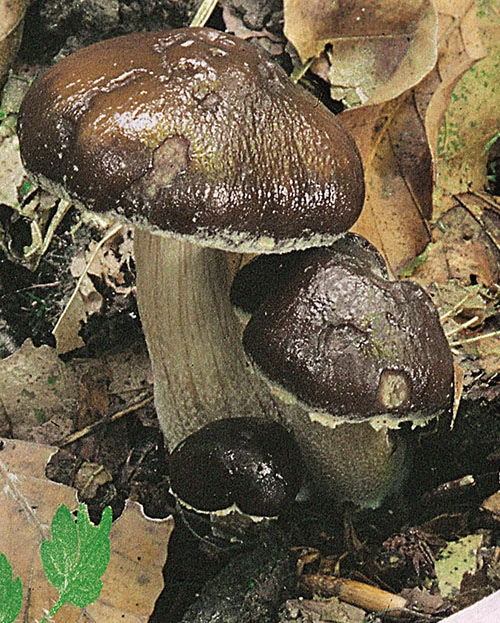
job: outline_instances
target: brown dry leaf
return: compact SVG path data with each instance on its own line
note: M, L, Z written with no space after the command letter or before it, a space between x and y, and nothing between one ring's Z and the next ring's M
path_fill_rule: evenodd
M59 354L63 354L84 346L84 342L79 334L81 327L87 320L89 315L98 312L101 308L103 299L88 276L89 273L100 276L118 293L129 294L132 288L120 285L124 280L121 270L123 264L129 262L132 255L132 248L131 235L123 236L123 255L120 261L111 249L112 242L121 231L132 231L118 224L113 224L99 242L93 242L85 257L79 256L73 259L71 270L74 277L78 276L78 280L72 293L52 332L56 339L56 349Z
M28 4L28 0L0 0L0 86L7 74L16 56L21 40L23 28L24 15Z
M18 190L23 182L25 174L21 161L19 153L18 141L16 136L8 136L0 140L0 170L2 173L0 181L0 204L16 209L19 207Z
M0 419L7 423L10 434L15 437L37 441L54 442L72 430L72 421L71 416L77 405L77 388L75 375L70 367L59 359L55 350L46 345L36 348L29 339L14 354L0 361Z
M484 333L477 342L463 345L465 351L471 354L479 360L481 369L483 370L487 378L491 378L497 375L500 368L500 335L491 335L491 337L485 337Z
M285 620L297 620L301 614L300 619L311 623L323 623L326 621L340 621L352 623L364 623L366 620L366 611L358 607L342 602L334 597L326 600L314 599L291 599L286 602L285 608L288 618Z
M115 236L107 239L105 243L99 246L99 242L91 241L87 253L88 257L94 256L88 270L88 275L93 275L101 279L114 291L119 294L128 295L133 291L133 287L125 283L124 269L126 269L131 262L133 257L133 228L123 226L120 231L120 235Z
M437 173L437 191L440 213L453 204L453 195L471 191L482 191L487 183L487 154L484 146L500 131L500 3L483 3L483 9L479 18L487 54L465 73L454 89L440 128L438 140Z
M436 147L431 143L438 138L433 126L444 116L446 101L445 95L480 53L477 22L470 1L460 0L452 10L450 1L441 0L438 4L440 41L438 66L419 85L392 101L377 106L347 111L340 115L345 125L352 131L362 155L367 186L367 198L363 212L354 229L367 238L381 251L395 275L424 250L431 238L428 222L433 214L433 169L432 154Z
M362 213L353 230L368 239L383 255L394 276L425 248L430 240L430 232L427 222L432 213L432 165L418 99L419 93L415 90L406 93L395 100L376 106L346 111L340 115L341 120L354 136L360 150L365 171L366 199Z
M434 67L437 56L436 38L437 30L437 13L432 0L419 0L403 3L399 0L378 0L370 3L357 1L347 3L329 2L325 0L285 0L284 6L285 34L290 42L295 46L303 63L322 55L320 60L313 65L312 69L330 83L332 99L342 100L349 106L378 104L394 98L415 85Z
M50 608L57 598L57 593L47 581L43 572L39 552L41 540L49 537L49 528L54 512L64 503L73 511L78 505L75 490L45 478L45 466L56 448L7 439L0 455L0 479L2 495L0 506L0 551L8 557L13 567L14 574L22 579L24 602L17 622L41 620L44 608ZM82 610L67 603L54 617L54 623L75 623L83 621L105 621L109 623L146 623L154 607L155 602L163 587L162 569L167 557L168 541L173 528L173 519L153 520L144 517L141 505L129 501L123 513L113 524L111 531L111 557L109 566L103 577L104 586L99 600Z
M482 508L492 514L497 521L500 520L500 491L495 493L483 501L481 505Z
M85 609L93 621L111 623L147 623L157 598L164 586L162 570L167 558L168 541L175 524L172 517L162 520L155 520L145 517L141 505L128 501L122 516L113 524L110 535L111 539L112 553L109 566L103 578L104 586L99 600Z
M433 242L428 248L422 261L412 272L411 277L425 286L432 283L444 284L450 280L455 280L462 286L480 284L489 287L497 283L500 277L499 267L500 251L500 214L495 213L481 197L466 193L453 198L453 206L438 219L433 230Z
M243 20L234 7L228 6L223 6L222 11L222 16L226 31L242 39L247 39L254 38L261 39L261 45L265 48L267 52L273 56L278 56L283 53L285 46L285 42L283 37L271 32L265 28L258 30L251 29L246 27Z
M445 113L450 105L450 98L455 87L460 79L477 61L485 56L486 52L483 33L478 20L478 10L473 0L435 0L439 13L439 31L438 35L439 49L437 67L426 80L426 87L431 97L426 112L425 124L434 163L437 159L438 143L438 137ZM480 3L485 9L490 1ZM480 14L483 23L485 13Z
M43 574L39 552L41 540L49 537L49 526L54 513L61 504L66 504L72 511L77 507L76 492L69 487L47 480L45 476L45 465L56 449L20 441L5 440L3 449L0 453L0 479L2 495L0 506L0 551L5 554L12 564L15 575L22 579L24 604L17 621L34 621L42 619L42 609L52 604L57 597L57 592L48 585Z

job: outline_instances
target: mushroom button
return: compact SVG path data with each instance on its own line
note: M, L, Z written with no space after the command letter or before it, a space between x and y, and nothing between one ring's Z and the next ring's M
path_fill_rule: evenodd
M275 517L294 500L300 487L303 476L300 452L291 435L278 423L260 418L240 417L213 421L189 436L172 451L169 464L172 493L185 505L198 511L222 513L235 509L252 517Z
M138 33L101 42L73 54L53 66L31 85L20 110L18 131L23 162L36 181L49 188L56 188L87 208L134 224L138 305L152 363L155 382L155 404L167 444L171 448L211 420L242 414L280 418L277 405L262 381L251 370L241 344L241 330L229 300L230 276L224 251L263 253L328 244L354 224L362 207L364 192L362 165L354 142L334 116L310 95L290 81L282 69L249 43L209 28L186 28L167 32Z
M289 269L283 271L279 285L258 307L245 328L243 339L244 346L251 359L272 386L275 393L288 403L298 403L302 408L289 411L290 422L309 468L324 487L330 488L337 497L374 505L397 483L404 472L404 447L390 430L404 421L423 422L450 407L452 398L453 364L451 352L432 301L420 287L408 281L388 281L378 255L361 243L358 237L349 235L328 248L313 249L296 254Z

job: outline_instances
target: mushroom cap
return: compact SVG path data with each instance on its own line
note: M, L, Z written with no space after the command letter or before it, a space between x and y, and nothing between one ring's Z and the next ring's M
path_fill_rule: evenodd
M42 185L58 187L93 211L113 214L140 226L194 239L200 244L238 251L261 252L287 249L300 243L303 247L325 244L350 228L360 213L364 196L362 165L354 141L331 112L300 87L293 84L283 70L254 46L233 36L207 28L184 28L165 32L137 33L96 43L63 59L33 82L21 106L18 125L21 153L25 167Z
M235 275L231 285L230 294L230 300L234 307L245 315L251 315L270 297L274 296L277 290L281 289L281 284L291 277L295 271L295 267L303 263L303 251L292 251L288 253L258 255L239 268ZM350 239L369 251L374 270L378 270L381 276L387 277L387 270L384 260L375 247L365 239L356 234L348 233L345 237L346 242ZM339 240L337 245L343 244Z
M186 438L171 453L169 462L171 490L183 504L202 512L223 512L235 508L248 515L256 517L274 517L295 499L303 479L303 466L299 449L292 436L278 423L255 417L238 417L213 421Z
M412 282L387 280L377 255L359 245L355 237L348 236L329 248L311 249L297 254L292 271L287 271L281 282L279 291L268 297L252 316L245 329L243 339L245 349L252 360L278 391L284 390L312 411L338 421L378 420L384 423L425 420L450 406L452 398L453 372L452 355L434 305L422 288Z

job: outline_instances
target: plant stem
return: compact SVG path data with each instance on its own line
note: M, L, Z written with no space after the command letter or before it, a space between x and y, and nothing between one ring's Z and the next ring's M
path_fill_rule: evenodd
M47 615L48 616L44 616L40 623L48 623L53 617L62 607L66 603L68 603L60 598L59 599L56 603L50 610Z

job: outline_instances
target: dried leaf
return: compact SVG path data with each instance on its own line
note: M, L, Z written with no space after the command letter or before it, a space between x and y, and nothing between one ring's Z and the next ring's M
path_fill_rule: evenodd
M242 39L251 39L255 38L263 40L261 43L266 50L273 56L278 56L284 52L285 42L283 37L269 31L265 27L259 30L251 29L246 27L243 20L236 10L230 6L223 6L222 12L222 16L227 32L233 34Z
M478 21L476 5L472 0L436 0L439 16L438 49L438 60L435 70L426 78L424 87L430 96L425 116L425 124L434 163L437 159L438 134L454 88L465 72L473 66L475 62L484 57L486 53Z
M75 490L45 478L45 466L56 448L7 439L0 455L0 485L2 498L0 505L0 552L4 553L12 564L14 575L21 578L24 589L23 607L17 621L34 621L42 619L43 609L52 606L57 599L57 592L45 578L39 551L42 540L50 537L48 527L57 509L64 503L71 511L78 507ZM152 520L145 517L139 504L129 501L124 511L111 528L111 557L109 565L102 579L103 587L99 600L82 610L67 603L54 617L54 623L75 623L84 620L112 623L146 623L163 586L162 570L167 554L168 540L173 528L173 519Z
M111 533L112 556L107 570L103 577L103 589L99 600L86 608L86 612L96 621L110 623L147 623L157 598L164 586L162 572L167 556L168 541L174 526L173 517L162 520L152 520L144 515L141 505L128 501L124 512L112 526Z
M16 56L21 40L23 27L24 15L28 4L28 0L0 0L0 85L2 84Z
M437 15L433 2L426 0L404 3L397 0L380 0L368 3L364 2L334 3L323 0L284 0L285 33L290 42L295 46L303 63L322 54L326 46L326 56L312 68L331 84L332 99L343 100L348 106L378 104L394 98L415 85L434 67L437 56L436 38L437 30Z
M459 592L462 579L466 573L473 574L477 569L477 560L476 556L477 552L483 543L484 535L480 534L471 534L456 541L449 542L445 548L437 556L435 565L440 592L443 597L450 597Z
M381 250L393 273L397 273L422 252L431 238L428 220L434 215L432 198L434 171L432 157L436 150L437 136L435 129L445 112L446 94L451 92L452 86L481 53L477 23L471 2L460 1L452 10L450 1L438 2L439 14L439 56L438 67L413 89L390 102L377 106L343 112L341 116L346 126L351 129L360 149L364 164L367 187L367 198L364 210L354 230L366 237Z
M18 621L33 621L41 619L43 608L52 605L57 597L57 591L47 583L43 572L39 551L41 540L49 537L48 527L57 508L63 503L73 510L77 507L76 493L68 487L45 479L45 466L55 448L18 441L6 440L0 456L0 483L2 499L0 506L0 550L11 562L15 575L21 577L24 595L23 606Z
M483 39L487 47L487 56L478 62L465 73L453 91L438 135L438 177L437 191L441 200L440 210L449 208L451 196L470 191L482 191L487 184L487 154L484 147L500 130L500 13L485 10L482 17Z
M500 491L496 492L484 500L481 505L481 508L487 511L492 514L492 515L496 520L500 520Z
M54 349L47 346L36 347L28 339L14 354L0 361L0 411L3 411L10 424L11 432L15 437L33 440L44 439L55 441L72 430L71 414L75 411L77 398L76 378L70 367L59 359Z
M288 600L285 605L285 610L288 617L284 620L301 620L311 623L323 623L326 621L338 621L344 623L362 623L366 622L366 611L346 603L344 603L335 598L331 598L326 600L300 598Z
M25 173L21 161L19 151L18 140L16 136L10 136L0 140L0 169L1 173L0 184L0 203L14 209L18 209L19 205L18 194L18 190L21 186L23 182Z
M425 257L410 277L425 286L434 283L443 284L451 279L456 280L461 286L469 286L478 283L489 287L498 282L500 275L499 265L500 251L500 222L494 223L494 213L489 217L488 204L479 197L469 194L453 198L453 206L437 220L433 232L433 242L426 251Z
M342 121L354 136L360 150L365 171L366 199L362 214L353 230L366 238L380 250L393 274L397 274L408 262L421 253L430 240L430 233L427 222L432 213L432 165L420 108L417 91L410 91L395 100L376 106L346 111L340 115Z
M84 264L80 258L76 258L71 266L73 274L79 274L79 278L71 295L52 332L56 339L56 348L60 355L85 345L79 334L82 323L87 320L87 315L100 310L102 302L102 296L97 292L88 276L88 272L95 262L98 268L94 267L94 274L103 274L104 266L111 265L105 261L107 254L101 256L103 249L124 227L119 224L113 224L100 241L94 244ZM115 257L111 253L108 257Z

